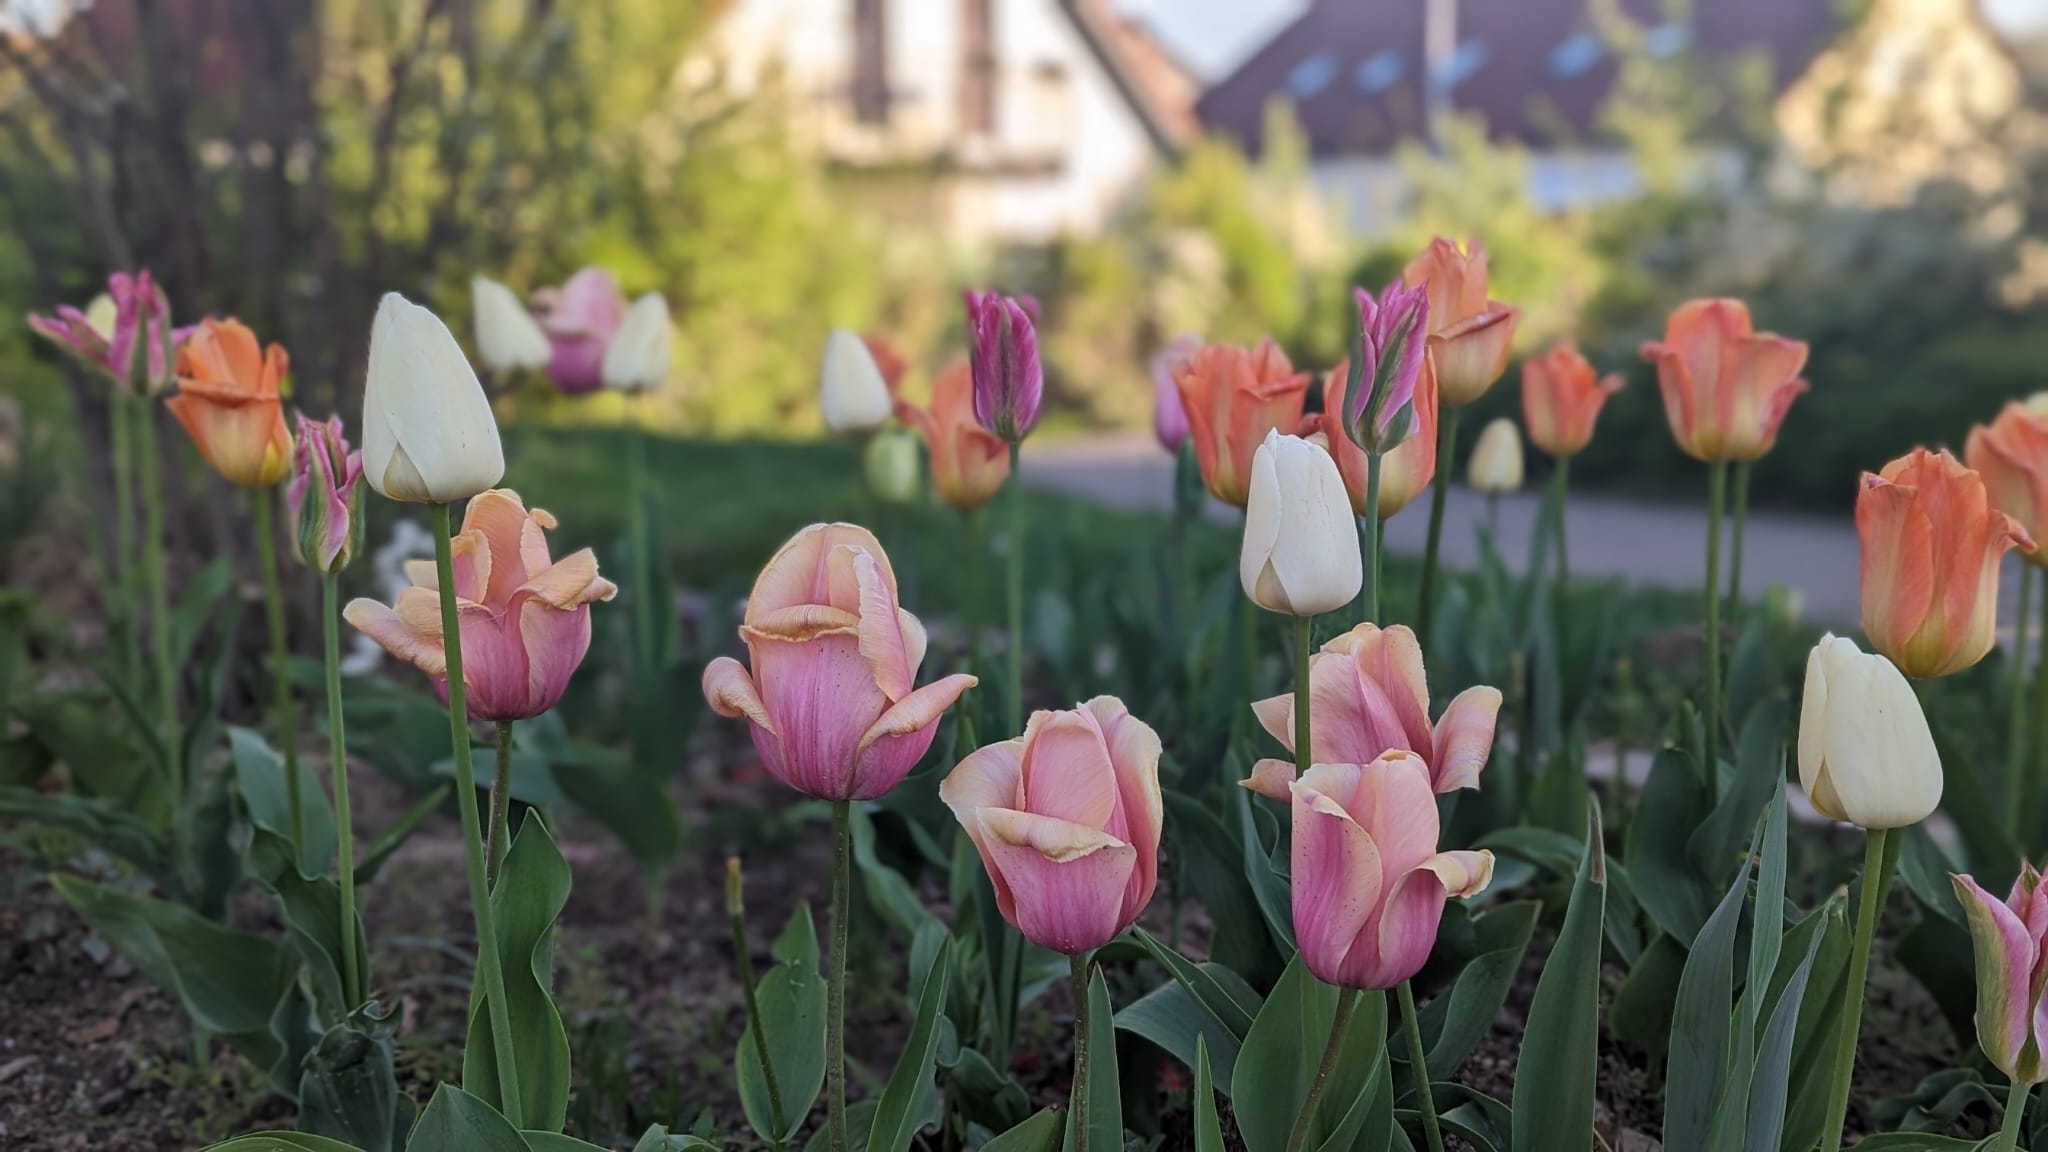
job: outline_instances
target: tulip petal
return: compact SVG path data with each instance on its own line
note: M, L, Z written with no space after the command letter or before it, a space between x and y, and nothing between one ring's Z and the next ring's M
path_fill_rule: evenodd
M538 715L553 707L559 700L588 650L592 631L589 605L584 604L565 610L538 598L525 600L518 608L519 636L527 665L527 715Z
M1122 917L1123 898L1138 859L1136 849L1100 831L1042 815L1003 809L984 809L977 812L993 873L1000 873L1010 894L1010 911L1020 931L1032 941L1072 956L1107 943L1126 927Z
M1118 801L1116 817L1107 829L1136 848L1138 861L1126 899L1125 914L1133 917L1149 903L1156 886L1160 842L1163 828L1163 801L1157 776L1162 746L1156 731L1131 715L1119 698L1099 695L1080 706L1093 715L1103 731L1114 770Z
M1440 819L1426 761L1418 754L1392 750L1356 773L1353 794L1338 797L1353 817L1375 841L1387 876L1403 874L1434 855L1440 830Z
M1902 653L1932 607L1936 583L1932 556L1934 524L1915 498L1915 489L1865 473L1855 515L1861 549L1861 598L1863 627L1878 651Z
M1455 698L1436 723L1430 764L1434 790L1439 793L1478 787L1480 775L1488 760L1494 743L1498 711L1503 700L1499 689L1488 686L1473 686Z
M1921 821L1940 803L1943 770L1921 707L1902 673L1889 660L1864 658L1859 652L1855 661L1842 660L1828 669L1827 693L1834 698L1824 716L1824 735L1829 781L1847 819L1864 828L1904 827Z
M1283 803L1291 803L1291 787L1297 777L1296 766L1293 761L1267 758L1256 762L1250 776L1240 782L1240 786L1252 792Z
M852 553L851 563L857 586L860 648L881 691L892 702L902 700L914 687L915 666L908 658L908 645L902 630L902 618L892 590L885 584L871 553Z
M1345 962L1343 986L1371 989L1390 989L1415 975L1426 962L1435 943L1448 893L1439 875L1428 867L1415 867L1395 880L1377 917L1377 922L1361 933Z
M1338 799L1322 791L1325 787L1351 792L1362 769L1354 765L1317 765L1291 786L1293 839L1291 851L1293 921L1300 955L1313 974L1328 982L1340 982L1348 955L1382 896L1383 873L1379 848Z
M1095 829L1105 829L1117 805L1117 779L1104 734L1092 713L1077 711L1035 712L1027 726L1020 792L1021 807L1030 812Z
M364 395L363 450L366 477L379 492L396 500L445 502L472 496L494 487L504 475L503 453L494 415L471 366L446 326L434 314L394 293L384 295L373 326Z
M1975 1018L1979 1043L1995 1065L2011 1077L2033 1082L2041 1078L2039 1045L2029 1043L2033 1038L2030 976L2039 946L2018 917L1968 876L1952 876L1955 893L1966 914L1974 948L1978 1000Z
M857 746L850 799L874 799L894 788L925 754L936 734L939 719L966 690L978 683L974 676L955 673L916 690L890 706L863 734Z
M430 616L422 616L417 609L408 612L408 594L423 591L410 587L400 597L397 609L367 598L353 599L343 610L343 620L369 637L392 656L411 664L435 678L445 677L446 671L437 595L424 593L433 603L434 610Z
M1295 751L1293 725L1294 693L1288 692L1252 703L1251 708L1262 727L1290 753ZM1312 658L1311 681L1314 682L1314 661L1324 658L1319 656ZM1315 697L1312 689L1311 701L1313 706Z
M898 585L879 542L868 530L857 525L838 523L818 523L799 530L774 554L757 578L747 603L745 622L755 624L757 615L799 605L829 604L851 613L859 610L857 583L852 578L850 553L842 563L848 563L845 602L829 599L831 586L827 571L829 555L843 545L869 554L875 561L893 594Z
M775 733L775 725L744 665L732 658L722 656L710 661L702 676L703 695L715 713L730 718L743 717L771 734Z
M984 808L1017 808L1022 770L1024 741L1019 737L983 746L962 759L940 783L940 799L961 819L963 827L973 828L965 814Z
M1442 882L1447 893L1451 898L1465 899L1483 892L1491 882L1496 860L1490 851L1458 850L1438 853L1424 860L1418 867L1434 872Z

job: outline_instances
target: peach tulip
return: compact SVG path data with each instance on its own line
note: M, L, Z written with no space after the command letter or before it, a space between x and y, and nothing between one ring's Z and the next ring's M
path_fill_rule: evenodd
M253 332L238 321L208 319L189 338L178 353L178 390L165 403L210 465L230 482L243 487L269 488L283 478L291 467L294 445L283 414L280 387L289 367L286 351L275 343L264 349Z
M1402 277L1409 286L1425 286L1428 295L1429 353L1437 373L1441 403L1451 407L1465 407L1480 398L1504 372L1520 310L1488 297L1487 251L1478 241L1469 241L1464 249L1440 236L1407 264Z
M1973 427L1966 441L1965 461L1984 478L1993 507L2015 519L2038 542L2048 530L2048 393L2039 393L2023 402L2009 402L1990 425ZM2035 564L2048 564L2048 557L2038 548L2025 553Z
M1917 448L1874 474L1865 472L1855 508L1860 547L1862 624L1874 648L1891 659L1908 677L1943 677L1976 664L1994 644L2000 562L2004 552L2016 545L2031 550L2035 544L2017 520L1992 508L1984 479L1947 453Z
M1291 874L1293 922L1302 963L1320 980L1339 987L1376 990L1393 988L1419 971L1433 949L1446 900L1476 895L1490 883L1494 862L1490 851L1438 851L1439 819L1428 764L1417 754L1396 748L1365 764L1317 763L1300 776L1248 782L1248 786L1290 805L1292 816Z
M753 742L768 772L797 791L826 800L870 800L889 792L911 769L932 743L940 717L977 678L957 673L918 689L914 681L926 649L926 633L917 618L899 607L896 579L880 543L857 524L813 524L794 535L764 566L748 599L740 633L749 650L751 669L728 656L715 659L703 672L703 694L718 715L747 719Z
M1381 520L1394 516L1427 489L1435 473L1439 408L1439 393L1434 370L1425 357L1413 394L1413 424L1405 440L1381 457L1379 513ZM1354 512L1365 515L1369 484L1367 454L1335 425L1331 414L1344 412L1349 364L1346 358L1324 376L1324 412L1304 419L1304 433L1318 429L1324 433L1344 480Z
M1031 942L1067 955L1078 955L1108 943L1132 924L1151 899L1157 880L1163 809L1158 773L1161 745L1155 731L1131 715L1120 700L1103 695L1070 710L1034 712L1022 737L984 746L959 763L941 784L940 794L974 844L991 878L1001 913Z
M1524 362L1522 369L1522 403L1528 439L1553 458L1568 458L1583 450L1590 440L1598 414L1608 398L1624 386L1624 378L1618 373L1597 377L1593 366L1573 345L1560 343L1544 354Z
M1747 306L1740 299L1714 298L1688 301L1669 315L1664 341L1643 343L1640 354L1655 365L1669 425L1681 450L1701 461L1754 460L1769 452L1793 400L1810 387L1799 375L1808 355L1807 344L1768 333L1755 333Z
M1252 458L1269 431L1291 432L1299 426L1310 375L1295 372L1285 353L1268 337L1252 349L1226 345L1207 346L1179 361L1173 367L1204 482L1212 495L1227 503L1244 508L1249 496Z
M560 288L540 293L540 323L553 349L546 372L560 391L578 395L603 388L602 368L608 346L624 320L629 306L614 276L601 268L587 267L578 271Z
M599 575L595 555L587 548L557 561L551 559L544 535L557 521L543 509L528 510L514 491L492 488L472 498L452 547L463 669L469 717L480 722L512 721L541 715L559 700L591 642L590 603L612 599L618 589ZM434 679L445 697L447 671L439 592L434 563L424 560L407 561L406 574L412 582L391 607L362 597L348 603L343 618L394 656L412 664Z
M928 447L934 492L946 503L967 512L985 505L1003 485L1010 471L1007 442L981 426L974 415L973 384L969 365L961 360L939 374L933 384L933 398L928 410L898 399L895 408L899 420L921 433Z
M1966 915L1973 943L1977 992L1975 1022L1980 1045L1991 1063L2015 1082L2037 1084L2048 1078L2043 1066L2043 1051L2048 1048L2048 1012L2043 1012L2043 989L2048 986L2048 890L2044 888L2039 870L2025 862L2007 898L2001 902L1968 875L1951 875L1954 891Z
M1501 693L1494 687L1474 686L1458 695L1434 724L1430 720L1427 680L1421 648L1413 632L1403 624L1384 628L1366 622L1330 640L1310 661L1312 763L1368 764L1390 750L1411 752L1427 766L1434 791L1447 792L1475 786L1490 754ZM1252 704L1257 720L1292 754L1294 693L1285 693ZM1292 760L1265 759L1254 766L1254 780L1291 780L1296 769Z

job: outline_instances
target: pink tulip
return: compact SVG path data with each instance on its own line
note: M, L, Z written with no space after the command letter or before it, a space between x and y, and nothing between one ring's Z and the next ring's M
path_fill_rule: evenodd
M916 764L933 740L939 718L977 678L956 673L919 689L913 685L927 645L922 623L898 605L896 579L881 545L868 530L852 524L813 524L794 535L761 570L748 601L740 633L749 650L751 670L730 657L719 657L704 669L703 691L714 712L748 720L754 746L770 774L801 793L828 800L870 800L889 792Z
M1290 804L1292 815L1291 867L1293 920L1300 957L1315 977L1342 988L1391 989L1421 970L1434 944L1446 899L1475 895L1490 883L1494 861L1489 851L1437 851L1439 821L1428 764L1414 753L1395 750L1366 765L1319 763L1274 791L1249 781L1246 785Z
M469 718L485 723L538 717L558 701L591 643L590 603L613 598L617 587L599 575L594 554L585 548L559 561L551 560L543 533L557 524L543 509L528 510L514 491L492 488L471 499L452 550ZM402 591L392 607L362 597L347 604L343 617L389 652L426 672L446 696L446 659L435 568L431 561L408 561L405 571L414 584Z
M1979 1043L1994 1065L2014 1080L2031 1084L2048 1079L2043 1067L2043 1048L2048 1046L2048 1006L2043 1006L2043 986L2048 983L2048 889L2043 888L2041 874L2030 864L2025 864L2006 901L2000 902L1968 876L1951 877L1958 898L1967 915L1975 953L1978 998L1976 1016Z
M602 366L606 350L625 316L628 304L614 276L601 268L587 267L574 274L565 285L542 296L539 320L553 350L547 369L550 379L565 393L580 394L602 389Z
M1363 288L1353 288L1354 303L1359 313L1359 378L1346 384L1346 401L1341 413L1342 433L1364 451L1385 454L1399 446L1416 425L1413 409L1418 382L1422 374L1429 320L1427 291L1423 287L1407 288L1398 280L1387 286L1377 300Z
M1493 687L1473 686L1456 697L1433 726L1430 720L1427 679L1419 644L1410 628L1399 625L1383 629L1367 622L1329 641L1311 660L1311 763L1367 764L1391 750L1412 752L1429 767L1433 789L1440 793L1475 787L1491 751L1501 693ZM1253 703L1252 707L1261 724L1292 753L1294 748L1292 692ZM1293 761L1268 759L1254 766L1254 778L1269 782L1258 790L1277 793L1280 783L1294 778Z
M115 273L108 278L106 298L100 309L111 303L111 312L84 311L69 305L60 306L53 315L30 314L27 321L32 330L64 347L84 364L106 375L118 386L146 395L162 391L173 378L172 354L186 333L171 326L168 298L146 268L135 274ZM138 379L136 353L143 351L142 372Z
M1001 913L1032 943L1069 955L1079 955L1108 943L1132 924L1150 900L1156 886L1163 811L1157 768L1162 748L1154 730L1131 715L1120 700L1103 695L1070 710L1034 712L1022 737L984 746L964 759L941 784L940 794L975 845L993 883Z
M1037 422L1043 400L1044 382L1036 332L1037 308L1035 300L969 290L965 293L975 414L982 426L1011 444L1021 441Z
M1177 380L1177 371L1203 346L1194 336L1184 335L1173 340L1152 359L1150 366L1155 401L1154 430L1156 439L1169 454L1177 454L1190 433L1189 421Z
M361 452L350 448L338 414L324 423L312 421L301 413L297 417L293 471L286 489L286 499L296 530L292 538L297 559L323 573L336 574L348 565L363 534L357 494L362 472Z

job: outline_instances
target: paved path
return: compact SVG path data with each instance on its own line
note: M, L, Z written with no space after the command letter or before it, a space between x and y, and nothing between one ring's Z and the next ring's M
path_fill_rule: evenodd
M1676 588L1698 588L1704 576L1704 496L1700 505L1639 502L1609 495L1573 494L1566 522L1572 571ZM1753 512L1747 525L1743 585L1746 595L1757 594L1772 584L1799 592L1805 615L1821 625L1854 627L1858 617L1858 542L1850 518ZM1028 482L1128 508L1165 508L1171 503L1172 463L1148 436L1114 436L1026 444L1023 473ZM1484 498L1460 486L1451 490L1441 544L1444 563L1461 568L1477 563L1476 527L1487 514ZM1510 564L1519 569L1525 561L1541 494L1529 490L1500 500L1498 537ZM1429 514L1426 494L1386 524L1391 551L1421 554L1425 544ZM2007 602L2000 621L2011 628L2017 560L2009 560L2002 586ZM1218 520L1234 520L1239 513L1212 500L1209 513Z

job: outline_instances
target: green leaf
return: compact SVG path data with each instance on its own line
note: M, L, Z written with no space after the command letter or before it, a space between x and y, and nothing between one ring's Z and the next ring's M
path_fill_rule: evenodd
M1657 1059L1666 1055L1678 986L1687 957L1686 950L1669 936L1657 931L1628 972L1615 996L1611 1011L1611 1026L1615 1035Z
M909 1147L916 1131L914 1114L917 1098L932 1080L946 995L951 973L953 943L949 938L939 947L918 1002L916 1022L877 1104L866 1147L873 1152L901 1152Z
M1269 986L1284 968L1284 959L1274 946L1256 895L1245 875L1242 848L1212 811L1176 789L1164 793L1175 845L1184 850L1181 862L1190 889L1208 912L1215 927L1210 948L1210 958L1243 975L1258 986Z
M1516 826L1494 830L1480 838L1475 846L1520 859L1560 877L1569 877L1575 874L1578 861L1583 851L1584 839L1554 829L1525 826Z
M287 840L261 827L252 831L250 857L265 857L272 865L256 875L276 900L294 952L306 967L316 1006L326 1021L339 1021L360 1006L344 1003L342 946L340 936L341 897L338 885L326 876L306 877L288 863L291 850ZM352 910L356 920L355 961L365 987L370 982L366 938L359 911Z
M1805 953L1780 995L1766 1024L1757 1057L1748 1106L1745 1148L1752 1152L1775 1152L1780 1147L1787 1111L1787 1098L1796 1026L1822 937L1816 932L1809 941Z
M1195 1152L1224 1152L1225 1148L1206 1044L1198 1038L1195 1069L1194 1104L1194 1132Z
M355 868L355 879L359 887L366 887L375 877L380 869L434 811L438 809L453 791L452 782L433 789L371 843L358 858Z
M1728 1075L1735 943L1749 884L1747 873L1738 876L1696 938L1679 983L1672 1026L1663 1129L1665 1146L1671 1152L1706 1152Z
M634 1145L632 1152L718 1152L717 1146L698 1136L687 1134L671 1134L668 1128L655 1123L648 1128Z
M527 1130L519 1133L533 1152L609 1152L608 1148L558 1133L539 1130Z
M821 955L812 914L808 903L799 903L793 911L783 930L771 945L771 955L778 963L801 966L815 972L821 970Z
M1087 1146L1092 1149L1121 1149L1124 1133L1121 1105L1121 1088L1116 1051L1113 1007L1101 969L1092 964L1088 991L1089 1001L1088 1131ZM1076 1148L1074 1126L1075 1114L1070 1110L1067 1119L1066 1143L1068 1148Z
M491 899L511 1023L523 1123L536 1128L559 1130L565 1122L569 1090L570 1051L562 1019L550 996L553 927L570 895L571 875L543 821L531 812L521 825L504 860ZM476 1002L463 1057L463 1079L479 1099L496 1109L500 1101L489 1009L480 996Z
M395 1079L392 1036L376 1019L345 1021L328 1030L305 1062L298 1088L300 1106L299 1125L308 1132L333 1137L366 1152L393 1152L401 1147L406 1127L410 1125L413 1105L401 1095Z
M72 833L91 843L94 847L133 866L139 872L160 882L168 880L168 856L157 832L113 801L70 793L43 794L28 788L0 787L0 816L12 817ZM177 886L166 883L167 890Z
M1688 837L1687 850L1697 876L1719 889L1746 858L1745 852L1758 822L1758 814L1771 803L1773 794L1783 794L1786 782L1783 737L1787 723L1787 705L1780 701L1767 701L1754 708L1741 728L1735 752L1735 770L1728 790L1705 821Z
M647 873L665 868L682 848L683 832L676 808L664 790L664 779L609 749L580 741L571 743L566 757L547 761L555 783L569 802L603 826ZM662 715L675 709L676 696L652 712Z
M1215 965L1192 963L1141 928L1133 928L1132 933L1139 943L1172 974L1176 981L1183 985L1201 1007L1239 1044L1248 1032L1261 1004L1255 993L1240 981L1235 991L1215 975Z
M822 1087L826 1071L825 1032L828 985L818 970L818 948L807 904L800 904L772 950L781 962L760 978L756 997L764 1039L773 1065L784 1111L780 1133L775 1130L773 1104L752 1032L743 1029L736 1053L738 1087L743 1108L752 1129L770 1144L790 1140L800 1131Z
M1541 906L1531 900L1500 905L1472 922L1478 949L1446 993L1436 996L1418 1015L1426 1046L1428 1071L1432 1080L1449 1080L1486 1036L1500 1012L1528 948Z
M1203 1008L1186 986L1177 982L1166 982L1117 1012L1114 1023L1117 1029L1142 1037L1192 1068L1195 1064L1198 1049L1213 1049L1217 1054L1216 1067L1220 1076L1227 1077L1233 1073L1241 1042Z
M365 1152L353 1145L319 1136L304 1133L279 1131L249 1134L208 1146L203 1152Z
M407 1152L531 1152L531 1147L516 1129L492 1106L479 1097L445 1083L438 1087L411 1134L406 1146Z
M1534 1054L1535 1060L1518 1058L1513 1097L1512 1145L1517 1152L1583 1152L1594 1144L1593 1115L1599 1029L1599 985L1606 877L1598 806L1588 802L1589 836L1561 929L1533 996L1521 1049L1522 1058Z
M1820 940L1798 1016L1788 1091L1790 1104L1780 1148L1788 1152L1803 1152L1819 1144L1826 1121L1825 1108L1839 1042L1841 1014L1845 1004L1851 937L1844 894L1838 893L1786 933L1785 948L1788 953L1803 955L1815 936ZM1774 995L1788 983L1791 974L1783 963L1773 981Z
M910 883L896 870L880 862L876 855L874 824L862 805L852 805L853 855L868 898L885 919L902 933L906 940L914 939L921 924L932 917Z
M207 618L226 595L232 582L233 570L230 556L222 555L189 580L178 603L172 608L170 626L174 665L181 668L190 662Z
M1239 1131L1249 1152L1282 1152L1325 1049L1340 995L1349 995L1312 977L1297 955L1266 999L1243 1046L1232 1077L1230 1094ZM1342 1042L1343 1046L1311 1131L1311 1143L1319 1149L1346 1126L1365 1120L1360 1105L1382 1065L1387 1024L1385 996L1376 993L1362 993Z
M1688 948L1710 912L1714 896L1695 868L1686 847L1693 832L1707 817L1711 806L1703 784L1686 754L1668 746L1656 756L1629 826L1624 857L1637 900L1655 924L1680 945Z
M237 786L252 823L289 845L293 842L283 758L257 732L246 727L230 726L228 732ZM304 842L299 844L299 860L295 863L299 872L311 876L325 875L332 867L336 853L336 835L333 813L319 779L309 763L301 759L299 768Z
M982 1148L982 1152L1054 1152L1058 1149L1063 1127L1064 1108L1050 1107L1040 1111L1021 1123L989 1140Z

